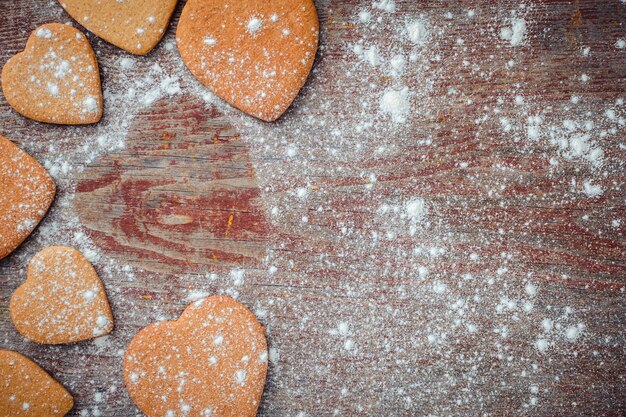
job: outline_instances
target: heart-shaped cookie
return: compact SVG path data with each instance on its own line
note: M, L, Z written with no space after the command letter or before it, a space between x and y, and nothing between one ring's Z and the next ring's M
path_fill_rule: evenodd
M11 58L2 68L2 89L9 104L18 112L26 117L41 122L61 124L85 124L96 123L101 119L103 102L98 66L95 55L87 39L82 32L68 25L53 23L40 26L30 35L24 51Z
M55 185L52 179L46 171L37 161L6 138L0 136L0 259L4 258L19 246L30 234L39 223L49 208L55 196Z
M26 280L13 294L10 303L10 314L15 327L24 337L35 342L45 344L61 344L81 341L108 334L113 328L113 319L104 287L94 268L80 252L68 247L57 246L44 249L34 256L29 265Z
M73 408L73 399L70 393L32 360L14 351L0 350L0 415L14 417L63 417Z
M125 384L132 398L142 412L149 417L177 416L198 417L255 417L263 392L267 370L268 354L264 328L244 305L228 297L214 296L193 303L186 309L178 320L153 324L140 331L131 342L125 353L124 368Z
M166 31L169 22L178 0L92 0L88 1L82 0L59 0L63 8L76 20L87 29L110 43L131 53L144 55L151 51L158 43Z
M316 9L312 0L189 0L184 7L177 30L177 45L184 63L199 81L236 108L265 121L273 121L282 115L291 104L304 84L311 70L317 49L319 26Z

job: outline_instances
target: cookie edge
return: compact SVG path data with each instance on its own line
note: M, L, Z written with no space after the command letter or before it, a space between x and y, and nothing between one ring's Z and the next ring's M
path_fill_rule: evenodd
M55 22L51 22L36 27L30 34L22 51L18 52L6 61L1 72L1 85L3 94L8 104L15 112L28 119L41 123L57 125L66 125L71 126L97 124L102 119L104 112L104 100L102 88L102 83L98 61L92 46L88 39L83 32L72 26ZM7 78L8 72L15 63L16 59L33 47L37 37L36 33L39 29L44 28L51 29L60 27L67 27L72 29L83 36L85 41L89 47L89 51L94 61L96 68L95 72L99 89L98 96L99 100L98 112L94 114L93 118L88 121L68 122L61 122L48 120L20 112L14 105L10 96L6 94L7 89L5 83Z
M50 246L41 250L34 255L29 262L27 269L27 277L14 291L9 302L9 312L12 323L16 330L26 339L38 344L45 345L60 345L83 342L101 337L111 333L115 327L115 321L112 312L104 283L90 261L79 250L66 246ZM58 249L70 250L80 255L91 268L98 279L100 287L104 294L110 326L105 333L99 335L73 339L64 341L49 341L44 339L34 338L22 332L23 326L17 324L18 320L16 319L14 311L14 297L18 291L23 293L26 283L28 282L31 269L36 258L41 255L45 255L47 251L60 250Z
M216 303L227 303L236 308L242 309L246 315L252 318L255 326L263 336L265 344L266 350L269 350L267 339L267 334L265 328L259 321L255 314L244 304L230 297L222 295L214 295L193 302L187 306L176 320L171 320L152 323L146 326L139 331L135 335L124 351L123 372L123 376L125 388L134 404L145 414L149 415L148 411L139 406L133 397L130 387L130 377L128 369L128 356L134 353L133 348L140 335L152 332L156 326L171 325L176 325L180 320L184 321L191 311L197 309L199 304L203 304L212 299ZM265 363L264 372L264 384L257 402L256 412L258 412L267 382L268 371L269 367L269 360Z
M26 366L30 366L38 373L43 376L44 375L48 377L51 382L56 388L60 388L59 392L64 393L63 397L68 400L68 407L65 411L61 410L60 416L66 416L74 407L74 398L67 388L57 380L48 372L39 365L39 364L29 357L17 351L5 349L0 349L0 355L6 355L10 358L12 357L23 362Z
M18 146L18 145L11 140L1 135L0 136L0 142L5 142L7 146L16 148L17 152L22 154L22 157L29 159L39 172L43 178L45 178L46 187L51 194L50 198L46 205L45 212L41 217L41 218L28 234L12 248L3 254L0 250L0 261L15 251L29 238L46 216L55 199L57 188L54 180L44 167L38 160Z

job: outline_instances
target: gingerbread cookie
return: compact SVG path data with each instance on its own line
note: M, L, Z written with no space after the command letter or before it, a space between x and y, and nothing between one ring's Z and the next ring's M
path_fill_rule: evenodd
M144 55L151 51L158 43L164 34L176 5L177 0L95 0L88 1L82 0L59 0L63 8L84 27L110 43L131 53Z
M50 206L54 198L56 189L53 180L46 171L37 161L6 138L0 136L0 259L4 258L19 246L30 234L40 222Z
M32 360L14 351L0 350L0 415L10 417L63 417L73 408L73 399L70 393Z
M40 26L30 35L24 51L11 58L2 69L2 88L7 101L16 111L29 118L41 122L61 124L88 124L98 122L102 116L103 101L98 66L95 55L86 37L79 30L67 25L53 23Z
M184 63L199 81L236 108L265 121L273 121L282 115L291 104L304 84L311 70L317 49L319 26L316 9L312 0L189 0L184 7L177 30L177 45Z
M140 331L127 348L124 363L124 380L131 397L140 409L149 417L177 416L200 417L254 417L261 399L267 372L268 354L264 328L244 305L228 297L214 296L193 303L186 309L178 320L153 324Z
M37 343L50 344L61 344L81 341L108 334L113 328L113 319L104 287L94 268L80 252L68 247L57 246L46 248L35 255L29 264L26 281L13 293L10 303L10 314L15 327L24 337Z

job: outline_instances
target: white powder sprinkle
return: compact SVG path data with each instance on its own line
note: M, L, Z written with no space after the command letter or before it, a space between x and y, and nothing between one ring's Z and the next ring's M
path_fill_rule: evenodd
M543 339L538 339L535 343L535 347L541 352L545 352L549 348L550 344L548 340L541 338Z
M420 45L424 44L427 40L428 36L428 31L425 23L422 19L418 19L410 22L406 25L407 34L410 41L415 44Z
M39 28L36 32L36 36L41 38L50 39L52 36L52 32L50 29L46 28Z
M309 192L308 188L304 187L301 187L296 190L296 194L299 198L303 199L307 197L309 193Z
M246 380L246 371L244 370L237 370L235 374L235 379L238 384L243 386Z
M377 2L374 2L372 6L377 9L379 9L384 11L388 13L392 13L396 11L396 5L394 0L381 0Z
M365 50L364 53L364 57L367 62L373 67L380 65L381 61L380 53L378 47L374 45Z
M235 269L230 272L230 275L232 279L233 285L238 286L239 286L243 285L244 281L244 277L245 273L244 270L239 269Z
M566 329L565 336L571 341L577 340L580 335L580 331L579 327L575 326L571 326Z
M82 105L82 111L85 113L94 113L98 111L98 104L96 99L92 96L88 96L83 100Z
M380 108L383 113L390 115L394 123L405 123L410 110L409 93L408 87L405 87L400 90L391 89L386 91L382 96L380 100Z
M537 293L537 286L534 284L529 282L529 283L526 284L525 289L526 293L530 296L535 296Z
M367 10L363 10L361 11L360 11L358 16L361 23L366 24L370 22L371 18L371 13Z
M256 17L252 17L248 22L246 26L247 31L251 34L253 34L257 32L261 29L263 25L263 21L260 19Z
M508 40L511 46L516 46L521 45L524 41L526 37L527 29L527 24L525 20L520 18L516 18L511 20L511 27L506 27L501 29L500 36L503 40Z
M135 64L135 62L132 58L128 57L122 57L118 62L121 69L128 70L133 68Z
M109 324L109 318L105 316L98 316L97 320L96 321L97 326L103 328Z
M426 215L427 211L426 203L425 203L424 199L420 198L416 198L410 200L406 202L404 207L406 215L412 220L415 221L422 219Z
M193 302L201 300L210 296L211 295L209 292L203 291L190 291L188 297L187 295L187 300L191 302Z
M394 71L393 75L397 76L402 75L405 69L406 65L406 59L401 55L395 55L389 62Z
M47 87L49 94L53 96L54 97L59 97L60 93L59 86L56 84L48 82Z
M278 362L280 358L280 353L279 349L275 348L276 347L271 347L269 350L269 360L274 364L278 363Z
M583 190L586 195L591 198L599 196L603 194L603 189L600 185L594 184L593 184L591 180L585 180L583 184Z

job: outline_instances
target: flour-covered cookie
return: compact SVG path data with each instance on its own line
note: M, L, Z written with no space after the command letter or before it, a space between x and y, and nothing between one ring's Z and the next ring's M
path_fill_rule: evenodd
M151 51L158 43L164 34L178 0L59 0L63 8L76 20L87 29L110 43L131 53L143 55Z
M262 120L273 121L282 115L291 104L304 84L311 70L318 44L319 23L313 0L189 0L184 7L177 30L177 44L183 61L197 79L220 97L239 109Z
M56 188L52 179L43 167L33 158L9 140L0 136L0 259L4 258L19 246L30 234L44 217L54 198Z
M73 408L73 399L69 392L33 361L17 352L5 350L0 350L0 416L9 417L63 417Z
M193 303L186 309L178 320L153 324L140 331L127 348L124 363L124 374L125 384L132 398L142 412L149 417L179 416L198 417L252 417L256 415L264 387L267 372L268 354L264 328L244 305L228 297L214 296Z
M103 101L98 66L94 52L84 34L71 26L55 23L41 25L30 35L24 51L11 58L2 68L2 90L9 104L18 112L26 117L41 122L61 124L88 124L98 122L102 116Z
M26 281L14 291L10 304L10 314L15 327L24 337L35 342L45 344L60 344L80 341L108 334L113 328L113 319L104 287L94 268L80 252L68 247L57 246L46 248L35 255L29 264Z

